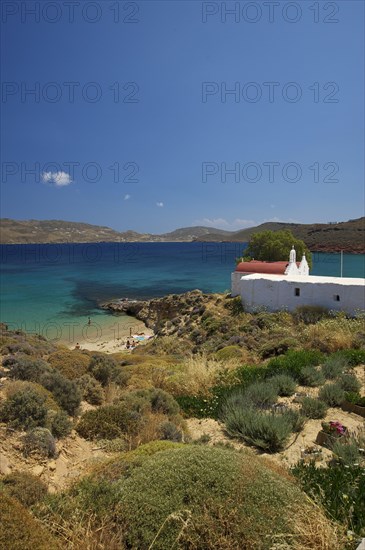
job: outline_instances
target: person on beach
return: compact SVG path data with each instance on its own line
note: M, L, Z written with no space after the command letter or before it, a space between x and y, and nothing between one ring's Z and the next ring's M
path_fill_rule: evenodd
M91 319L89 315L88 320L88 325L91 325Z
M126 345L126 349L130 349L131 345L129 341L130 340L127 340Z
M80 349L80 344L77 342L75 346L75 349L78 350Z

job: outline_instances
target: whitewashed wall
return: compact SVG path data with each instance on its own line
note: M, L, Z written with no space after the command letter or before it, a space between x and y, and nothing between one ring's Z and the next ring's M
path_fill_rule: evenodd
M351 284L345 284L329 282L319 282L307 280L288 280L268 278L264 276L253 278L249 275L242 277L232 277L232 295L241 295L242 302L246 310L254 310L258 307L264 307L270 311L282 309L292 310L301 305L312 305L325 307L331 310L344 311L351 315L355 315L360 310L365 310L365 281L361 279L351 279L359 282ZM300 296L295 295L295 288L300 288ZM335 294L340 296L340 302L334 299Z

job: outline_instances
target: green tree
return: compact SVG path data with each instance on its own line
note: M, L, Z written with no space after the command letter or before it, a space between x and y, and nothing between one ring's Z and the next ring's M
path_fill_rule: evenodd
M303 253L305 253L309 267L312 268L312 257L310 252L303 241L294 237L290 230L281 230L279 231L265 231L252 234L248 246L244 252L244 260L248 261L252 259L263 261L284 261L289 259L290 251L294 245L297 255L297 261L301 260Z

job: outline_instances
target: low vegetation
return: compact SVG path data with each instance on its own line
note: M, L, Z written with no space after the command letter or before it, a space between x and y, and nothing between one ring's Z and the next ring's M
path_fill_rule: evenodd
M0 522L0 547L9 548L10 537L17 531L12 548L120 549L127 548L237 548L259 550L264 539L271 548L354 550L356 537L365 535L363 519L364 440L359 435L343 438L333 446L332 461L324 468L315 468L311 463L299 462L291 473L299 480L295 483L288 470L267 462L253 453L280 453L294 442L307 421L325 419L328 407L339 407L346 401L365 406L358 365L365 364L365 338L362 321L316 308L300 308L294 313L261 311L254 314L244 312L239 300L223 295L205 295L196 291L181 298L182 308L169 317L174 300L167 300L156 323L157 338L129 354L120 352L111 355L67 350L39 338L4 330L0 340L0 350L4 357L0 373L0 421L5 432L16 435L19 454L27 461L44 465L57 461L60 451L72 438L83 437L94 447L111 454L111 458L93 465L86 474L64 491L51 496L40 479L22 471L0 476L0 490L14 514L11 518L0 504L5 523ZM234 446L241 442L252 448L245 453L217 446L208 433L191 445L185 419L193 417L219 419ZM347 530L353 532L354 542L342 537ZM303 490L314 500L304 499ZM7 526L9 535L5 535L3 525Z

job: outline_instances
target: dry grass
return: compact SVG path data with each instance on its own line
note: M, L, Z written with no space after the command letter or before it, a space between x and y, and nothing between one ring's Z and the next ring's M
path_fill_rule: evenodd
M175 373L165 379L163 388L174 396L181 395L208 395L211 388L239 366L242 362L236 359L232 359L225 361L220 361L210 358L205 355L199 355L191 357L177 367Z
M326 319L321 321L314 325L307 326L303 332L303 341L308 348L314 349L318 349L323 352L330 353L340 350L355 347L357 334L364 330L364 321L360 319L351 319L337 318L335 319Z
M322 509L316 505L306 494L303 498L307 500L308 506L299 506L297 510L293 513L292 518L294 530L293 543L292 548L296 550L343 550L345 543L345 538L343 530L337 525L331 522L326 518ZM281 548L290 548L284 546Z

